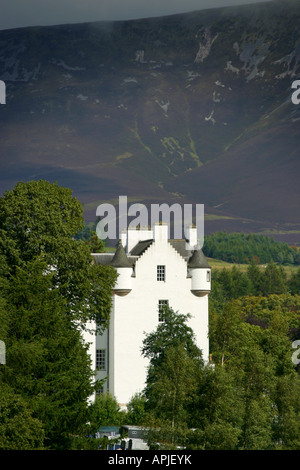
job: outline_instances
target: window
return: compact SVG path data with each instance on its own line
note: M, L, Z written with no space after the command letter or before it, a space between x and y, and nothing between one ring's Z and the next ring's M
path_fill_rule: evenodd
M104 394L104 388L103 386L99 386L101 387L97 389L96 392L96 396L99 396Z
M106 370L106 350L104 349L99 349L97 350L96 351L96 369L99 370Z
M211 274L210 271L207 271L206 276L206 281L209 282L210 282L211 278L211 276L210 278Z
M161 322L165 321L165 308L168 307L169 303L168 300L159 300L158 303L158 321Z
M157 268L157 281L165 281L165 266L163 265L158 265Z

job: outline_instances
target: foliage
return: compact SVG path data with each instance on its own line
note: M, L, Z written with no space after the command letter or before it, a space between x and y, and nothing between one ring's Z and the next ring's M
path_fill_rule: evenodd
M296 293L296 288L293 279L288 280L282 266L277 266L272 262L263 268L258 267L254 262L250 264L245 272L235 266L230 269L213 270L212 281L212 287L210 297L210 306L212 310L220 311L227 302L233 299L237 299L244 296L267 296L275 294L286 294L293 290L293 293Z
M98 395L93 403L89 407L89 413L90 431L94 434L98 431L101 426L121 426L125 417L125 411L122 411L116 399L111 394L107 392L107 393Z
M146 398L144 394L140 393L136 393L131 399L127 405L127 413L126 420L127 424L135 425L139 425L143 423L146 416L146 408L145 410L146 402Z
M160 432L169 438L171 447L175 444L175 439L178 445L179 428L185 427L188 419L187 406L192 402L196 388L197 376L202 365L202 355L195 343L193 331L186 323L190 315L183 315L173 311L170 307L166 307L164 314L165 321L160 323L155 331L148 334L144 339L142 351L145 357L149 358L149 363L147 379L147 384L145 390L146 404L145 409L150 415L159 420Z
M94 391L94 373L87 347L84 343L80 326L84 326L86 321L95 319L104 327L108 323L111 304L111 290L115 281L114 269L93 265L88 246L73 237L83 225L82 208L78 201L70 195L72 191L44 181L34 181L26 183L20 183L11 191L7 191L0 201L0 335L6 346L6 363L0 367L0 389L6 391L2 398L12 407L19 406L20 412L14 422L20 422L20 431L28 424L28 432L24 432L24 441L7 440L8 435L13 435L14 428L8 418L4 421L1 431L5 446L31 448L70 449L77 445L83 448L88 416L88 400ZM10 425L13 431L9 434Z
M209 257L226 261L231 263L248 264L253 261L259 264L264 264L272 262L280 264L298 264L298 255L297 251L284 242L277 242L273 239L269 237L257 234L253 234L218 232L205 236L203 250L204 254Z
M216 283L217 287L222 287L227 295L227 300L217 301L219 293L215 297L210 314L210 346L213 363L205 363L196 355L188 355L185 346L185 316L180 316L183 342L172 344L172 334L165 345L159 328L144 339L150 363L145 390L145 408L148 414L142 418L150 427L149 442L153 448L171 449L177 446L190 449L217 450L250 450L295 449L299 446L300 432L299 422L300 418L300 377L292 360L292 341L300 336L300 297L286 293L262 295L240 295L252 290L253 285L246 280L247 272L239 285L239 270L230 277L222 273L222 283ZM160 327L167 335L168 322ZM173 326L171 321L170 332Z
M111 298L110 293L116 278L113 268L100 266L92 263L89 247L83 241L75 240L74 236L84 225L81 206L69 189L42 180L23 183L18 183L13 190L7 191L0 201L0 250L7 263L9 273L14 274L17 268L23 266L32 259L41 256L53 272L52 281L54 286L66 302L66 309L74 321L85 323L92 318L104 326L108 323L111 305Z
M143 343L142 354L149 359L149 363L145 393L147 400L146 410L151 409L155 415L159 415L170 421L174 427L177 420L181 419L184 421L183 415L184 403L191 399L193 392L195 374L197 373L197 364L202 364L202 354L195 343L194 334L192 330L186 323L190 315L184 315L174 311L169 307L165 307L164 315L165 321L159 323L156 330L145 336Z
M33 412L21 395L17 394L7 385L0 383L0 414L1 418L0 427L0 450L29 450L42 449L44 444L44 431L42 423L37 419L33 417Z
M97 236L96 231L92 227L85 225L85 227L76 234L74 238L77 240L82 240L88 246L91 253L98 253L103 252L105 248L105 244L103 240L102 240Z
M171 346L177 347L175 346L183 345L189 356L194 357L201 357L201 352L195 343L194 331L187 325L187 321L190 317L189 313L186 315L176 312L168 306L164 306L164 321L159 323L156 330L146 335L143 341L142 354L150 360L151 365L157 366L164 361L166 353Z
M300 294L300 269L299 267L295 273L294 272L289 282L289 289L292 294Z
M6 344L6 364L1 367L0 383L8 384L14 392L22 396L33 413L33 417L37 418L42 423L45 433L45 445L51 448L68 448L71 440L71 433L80 432L86 420L86 401L93 391L93 374L86 346L83 345L79 330L74 326L66 314L65 301L61 298L57 289L52 289L52 273L45 274L46 266L43 260L35 259L22 268L18 267L5 292L8 310L10 315L4 339Z
M186 414L186 406L193 400L196 388L197 364L195 360L189 356L183 345L171 346L166 352L163 362L155 372L155 382L148 389L148 406L153 407L154 415L163 416L165 420L171 423L172 428L179 424L185 423L187 419ZM151 377L154 378L154 371Z

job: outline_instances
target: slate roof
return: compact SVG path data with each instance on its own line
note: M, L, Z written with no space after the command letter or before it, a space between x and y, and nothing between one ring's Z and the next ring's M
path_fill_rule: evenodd
M132 267L138 259L155 240L151 239L150 240L140 241L134 246L129 255L127 255L121 242L119 242L117 249L115 253L102 253L94 254L93 257L96 264L109 265L116 267ZM188 268L210 268L205 256L200 248L200 250L191 251L186 249L186 240L174 240L172 239L168 241L171 245L188 264Z
M186 240L182 239L170 239L169 242L174 249L186 260L191 256L191 251L186 249Z
M111 265L113 259L115 255L115 253L96 253L92 255L94 260L95 264L104 265ZM127 254L127 259L130 264L130 267L132 267L138 258L137 256L128 256Z
M188 262L188 267L191 268L210 268L206 258L201 249L197 250L195 250L192 255Z
M141 241L136 244L133 248L130 253L133 256L141 256L148 247L153 243L153 239L148 240L142 241Z
M131 267L132 265L127 257L125 250L121 242L122 241L119 241L116 252L115 253L110 263L110 265L117 268L118 267Z

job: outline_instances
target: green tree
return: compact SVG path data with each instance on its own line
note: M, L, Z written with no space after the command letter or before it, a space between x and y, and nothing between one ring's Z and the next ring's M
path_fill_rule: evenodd
M214 362L223 366L229 362L236 367L240 366L244 350L249 348L249 346L254 344L253 336L250 333L250 325L245 322L245 315L241 314L238 304L234 301L230 301L225 304L221 313L217 317L211 329L210 335L211 343L211 349Z
M257 264L252 261L249 266L247 270L247 274L252 286L252 289L250 293L249 291L249 294L258 295L262 293L263 283L263 275L262 271L258 266Z
M44 443L44 431L42 423L37 419L33 417L33 412L21 395L15 394L13 389L6 385L0 383L0 414L1 418L0 423L0 450L30 450L43 449Z
M160 429L160 438L167 442L171 447L180 441L186 439L188 412L188 406L194 398L198 374L203 366L202 354L195 343L193 330L186 323L190 316L177 313L167 306L164 313L165 322L160 322L156 330L146 336L143 342L142 354L149 359L149 365L145 390L146 404L146 411L156 419L156 424Z
M223 393L224 403L223 409L217 401L218 395L210 383L209 388L212 392L217 413L210 416L210 420L200 427L202 431L202 446L205 438L205 448L223 448L234 444L235 448L257 450L283 448L295 449L298 444L300 435L297 421L299 417L299 376L292 361L292 339L297 337L300 322L299 317L300 305L298 296L282 294L276 295L244 297L227 303L213 324L211 334L211 345L213 358L216 364L216 372L221 365L228 382L234 386L228 390L237 399L232 404L232 409L238 409L239 422L235 413L227 414L230 418L230 426L235 423L232 436L236 436L236 440L228 441L229 435L221 433L226 430L226 420L220 419L223 415L222 409L226 410L226 404L230 405L230 394ZM210 396L205 387L209 382L203 380L197 396L203 400L198 405L201 415L198 422L202 424L201 419L206 419L208 406L204 398ZM210 429L214 431L209 436L207 433ZM219 377L218 386L223 383ZM289 386L293 396L289 395Z
M195 360L202 365L202 352L197 346L195 342L193 330L186 323L190 315L184 315L173 311L170 307L165 307L164 312L165 321L159 323L156 330L148 334L143 341L142 354L149 359L149 364L146 383L145 392L147 399L147 409L155 409L157 390L161 385L163 378L166 373L171 374L170 353L175 360L174 351L178 351L180 359L183 361L188 358ZM179 365L176 361L176 366L178 369ZM172 377L175 381L175 376L173 373Z
M172 428L179 425L187 422L187 406L194 398L196 387L196 381L199 363L189 356L183 345L176 345L169 348L166 352L164 360L155 372L155 381L148 390L148 407L152 407L152 412L170 423Z
M288 283L289 291L293 294L300 294L300 268L298 268L296 272L292 274L292 275Z
M99 253L104 251L105 245L104 241L100 239L97 235L95 230L88 226L86 226L76 234L75 239L78 240L83 240L87 246L88 246L91 253Z
M42 423L45 435L45 446L49 448L56 448L65 449L70 447L73 434L82 434L87 418L87 400L93 392L93 384L94 374L91 368L91 362L87 349L82 340L80 332L73 324L67 314L66 306L57 289L52 288L52 273L46 273L46 263L42 260L37 259L26 263L26 267L17 267L5 291L7 302L6 306L10 314L4 340L6 344L6 364L1 366L0 375L0 383L9 385L16 394L21 395L33 412L32 416Z
M97 432L101 426L120 426L122 425L126 415L125 411L121 410L121 409L115 398L111 394L107 392L107 393L98 395L93 403L89 407L89 413L90 429L93 434Z
M172 346L176 346L183 345L189 356L195 358L201 358L202 354L201 350L197 347L193 330L186 324L191 314L181 314L166 306L164 308L164 317L165 321L159 323L156 330L146 335L143 341L142 354L150 360L151 365L157 366L164 360L167 350Z
M243 401L243 409L241 429L241 434L239 440L239 448L247 450L268 450L272 445L272 423L275 416L274 412L273 403L270 396L275 381L274 364L272 358L267 356L259 347L253 347L243 356L243 366L238 379L241 389Z
M233 450L237 448L241 429L243 409L243 405L241 389L237 385L235 375L225 367L216 364L214 367L206 366L198 377L197 384L197 389L195 399L189 406L189 426L197 431L190 435L190 440L192 448L209 450Z
M143 423L146 416L146 398L144 394L140 393L136 393L131 399L129 403L127 405L127 413L126 420L127 424L137 425L141 425Z
M96 320L102 329L108 324L111 305L111 293L116 277L114 269L93 264L89 248L84 242L75 240L74 236L83 225L82 207L69 190L44 181L34 181L27 183L20 183L11 191L7 191L0 201L0 326L1 339L6 345L6 364L0 368L0 384L6 384L25 401L34 418L41 422L44 432L44 444L46 448L65 449L72 448L75 436L84 436L86 430L88 399L94 391L94 373L91 368L91 362L80 328L89 320Z
M278 379L277 382L273 397L276 407L276 418L273 422L273 440L277 443L277 447L286 450L299 450L300 446L300 378L298 373L294 372L283 376Z
M274 262L270 262L267 266L264 271L262 287L262 295L275 294L279 294L286 293L287 289L286 274L281 266L276 266Z
M53 271L52 284L67 302L66 307L74 321L85 323L91 319L97 320L97 325L107 326L111 307L111 290L115 282L116 275L112 267L93 264L89 247L83 241L74 239L75 234L84 226L82 207L78 200L72 196L71 190L41 180L17 184L13 190L6 192L0 200L0 252L5 259L9 268L9 274L13 274L18 266L21 267L29 261L39 256L43 257L49 269Z

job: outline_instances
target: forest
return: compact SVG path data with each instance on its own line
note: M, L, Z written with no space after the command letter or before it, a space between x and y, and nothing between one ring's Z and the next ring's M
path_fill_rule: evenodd
M264 264L272 262L280 264L291 264L300 265L300 252L296 246L290 246L284 242L279 242L268 236L260 234L233 233L221 232L216 232L212 234L205 235L203 250L204 254L208 257L226 261L232 263L245 264L249 264L253 261L259 264Z
M175 312L167 307L164 322L160 322L155 331L145 336L141 353L149 360L146 385L142 393L133 396L126 411L120 409L114 398L108 394L98 396L93 404L88 398L99 388L81 332L89 320L95 320L101 332L108 325L111 306L111 291L117 277L113 268L91 263L91 243L99 250L104 250L91 233L82 238L75 235L86 231L81 205L69 189L41 180L18 184L0 198L0 341L6 345L5 361L0 362L0 450L94 450L104 448L106 443L95 437L100 426L130 424L144 426L149 430L148 442L151 449L229 450L295 450L300 448L300 366L300 268L295 267L289 278L278 259L258 264L255 256L263 256L253 251L245 268L241 269L235 265L222 269L212 267L212 288L209 300L209 322L210 362L206 362L196 344L193 332L186 324L190 312Z
M142 394L134 396L129 404L126 422L151 428L147 439L152 449L170 449L181 448L195 450L298 450L300 446L300 317L300 268L289 282L281 267L271 263L265 270L252 263L246 272L234 268L213 271L209 313L210 362L206 364L195 344L192 331L187 327L188 314L170 311L166 312L166 322L158 326L157 330L144 339L143 353L150 361L146 387ZM106 403L111 403L112 397L99 397L98 405Z

